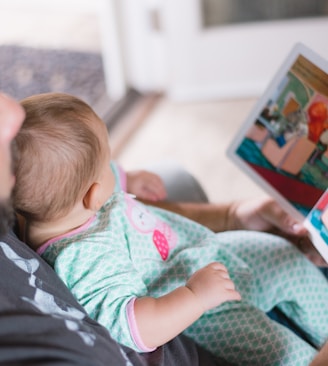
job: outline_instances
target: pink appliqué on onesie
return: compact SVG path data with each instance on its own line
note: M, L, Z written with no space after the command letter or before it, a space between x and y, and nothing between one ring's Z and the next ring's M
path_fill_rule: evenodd
M139 204L129 196L125 194L125 198L127 206L127 215L130 222L135 229L139 232L144 234L148 234L152 233L152 238L153 242L159 253L161 257L164 261L168 258L170 249L176 245L177 240L177 236L170 226L156 217L143 206Z

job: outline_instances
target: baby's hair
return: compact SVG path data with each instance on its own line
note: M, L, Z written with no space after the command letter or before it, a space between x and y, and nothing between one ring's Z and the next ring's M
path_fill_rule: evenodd
M27 219L35 221L44 222L63 217L87 193L89 186L96 176L100 165L101 151L100 141L95 133L95 123L103 123L90 106L81 100L71 95L60 93L46 93L29 97L21 101L26 113L26 117L21 129L14 142L17 153L17 160L15 165L16 181L13 197L15 210Z

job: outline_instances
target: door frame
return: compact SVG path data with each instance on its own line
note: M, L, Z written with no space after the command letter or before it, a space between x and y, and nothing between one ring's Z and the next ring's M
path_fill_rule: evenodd
M168 77L166 85L166 93L170 98L178 100L203 100L223 98L257 97L263 92L267 84L295 43L302 42L328 60L328 44L324 42L325 36L328 32L328 17L292 20L260 22L236 25L228 25L204 29L202 23L201 0L166 0L162 7L163 22L165 30Z

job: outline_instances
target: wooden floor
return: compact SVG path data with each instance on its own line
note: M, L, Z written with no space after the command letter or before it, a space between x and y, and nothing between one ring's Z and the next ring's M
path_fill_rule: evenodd
M181 164L199 179L212 201L227 201L263 195L263 191L239 170L226 156L226 149L240 125L241 125L255 103L254 99L219 101L192 103L178 103L162 97L154 104L146 117L138 122L138 128L124 140L124 144L115 152L115 158L127 169L134 169L158 162L172 161Z

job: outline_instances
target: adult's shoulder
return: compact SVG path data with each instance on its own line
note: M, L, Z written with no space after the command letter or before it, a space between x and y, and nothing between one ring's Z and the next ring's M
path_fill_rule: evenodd
M107 330L89 318L51 268L32 250L24 243L20 241L12 232L0 239L0 344L0 364L35 365L35 364L68 365L76 364L81 365L108 365L108 360L112 360L115 365L126 365L120 348L110 337Z
M183 336L179 336L152 353L140 354L119 345L112 339L106 329L88 317L83 309L75 300L69 291L49 265L24 243L19 240L12 232L0 239L0 365L43 365L60 366L69 365L94 366L113 365L117 366L184 365L194 366L205 365L210 366L227 365L219 360L215 359L207 352L198 347L194 342Z

